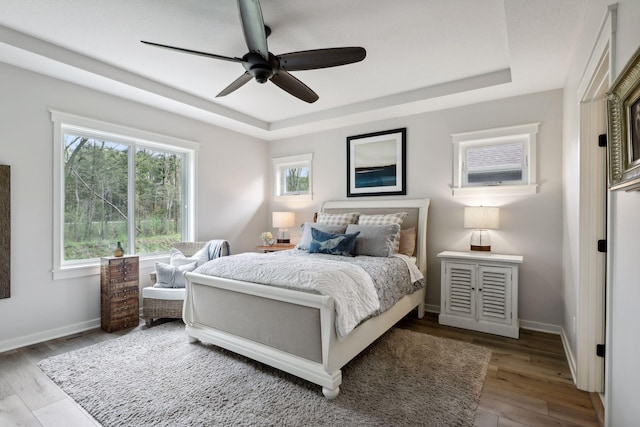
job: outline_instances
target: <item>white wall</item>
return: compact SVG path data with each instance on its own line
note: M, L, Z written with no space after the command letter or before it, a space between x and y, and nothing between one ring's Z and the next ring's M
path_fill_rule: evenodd
M611 233L608 237L609 244L610 270L608 323L609 345L607 349L607 365L611 368L607 372L607 387L605 391L607 426L628 427L639 425L640 413L638 385L640 381L640 370L637 365L640 352L640 336L637 332L637 325L640 321L638 306L640 299L640 265L638 261L638 243L640 236L638 217L640 210L640 193L615 192L610 194L609 220ZM569 324L571 318L581 308L577 306L577 290L580 285L577 278L578 265L576 251L579 243L578 230L571 222L578 210L577 192L579 188L578 174L580 150L579 129L579 101L575 93L601 24L607 12L607 5L614 2L603 0L591 0L585 22L585 32L579 40L565 87L564 123L565 149L565 174L564 249L565 271L563 275L565 290L565 325ZM616 43L613 47L615 77L619 74L640 44L640 2L636 0L618 0ZM576 350L575 337L570 335L572 350Z
M12 242L11 255L11 298L0 300L0 351L99 325L100 311L99 276L52 281L52 174L53 132L48 109L54 109L126 126L194 141L201 143L197 168L197 239L224 238L229 239L233 253L251 250L258 241L259 231L266 227L267 207L265 200L267 168L267 146L265 142L108 95L0 63L0 163L11 165ZM148 269L141 272L141 285L148 283Z
M531 322L557 326L563 324L561 262L562 249L561 198L562 174L562 91L558 90L531 95L377 122L277 141L269 142L269 156L276 157L313 152L313 201L296 203L272 202L272 210L291 209L296 211L297 225L310 220L325 199L346 199L346 137L354 135L403 127L407 127L407 198L427 197L431 199L428 226L428 280L427 303L434 309L440 310L440 267L436 254L444 250L468 250L471 231L463 228L463 206L470 204L498 205L504 207L501 211L501 230L492 231L492 248L495 253L524 254L519 299L520 318ZM539 189L537 194L526 196L505 196L479 199L452 197L450 187L452 180L452 153L451 134L490 128L532 123L541 122L537 148ZM291 233L294 240L297 236L297 229Z

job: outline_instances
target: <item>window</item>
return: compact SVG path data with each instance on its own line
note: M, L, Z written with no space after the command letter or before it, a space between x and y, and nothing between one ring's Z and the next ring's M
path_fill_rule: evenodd
M312 196L312 153L302 155L283 157L273 159L274 177L274 196L281 199L289 197L296 200L305 199L311 200Z
M535 159L536 145L536 139L539 123L487 130L452 135L452 141L454 145L454 172L453 195L508 194L531 194L536 192L536 163Z
M147 256L164 252L171 242L193 239L193 186L192 181L195 152L198 144L52 111L55 150L54 215L55 221L54 278L71 277L94 273L100 257L113 254L116 242L120 241L126 253Z

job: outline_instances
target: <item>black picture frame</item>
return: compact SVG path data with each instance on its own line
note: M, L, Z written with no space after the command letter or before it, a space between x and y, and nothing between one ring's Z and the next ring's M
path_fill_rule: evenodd
M347 197L406 195L406 128L395 129L347 137Z
M607 96L607 111L609 142L608 147L609 177L609 186L610 190L640 191L640 49L638 49L617 78Z

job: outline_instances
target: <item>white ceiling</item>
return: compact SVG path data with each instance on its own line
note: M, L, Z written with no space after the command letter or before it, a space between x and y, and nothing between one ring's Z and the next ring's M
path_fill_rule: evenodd
M261 0L263 18L273 31L268 40L269 50L276 55L300 50L359 45L367 50L367 58L359 63L321 70L292 72L321 96L313 105L299 100L270 83L262 85L252 81L226 97L216 98L216 94L244 72L242 65L143 45L140 39L238 58L247 53L235 0L0 0L0 61L73 82L265 139L271 140L334 127L411 114L562 87L588 0L269 0Z

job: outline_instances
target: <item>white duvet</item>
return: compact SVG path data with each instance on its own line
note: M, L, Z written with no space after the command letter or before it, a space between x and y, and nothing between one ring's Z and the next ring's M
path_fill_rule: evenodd
M200 266L193 272L214 276L299 290L306 290L333 297L336 311L336 329L339 339L343 339L363 320L378 310L380 305L376 290L370 276L359 266L344 262L334 261L325 258L303 257L273 256L252 253L245 253L236 255L218 258Z

